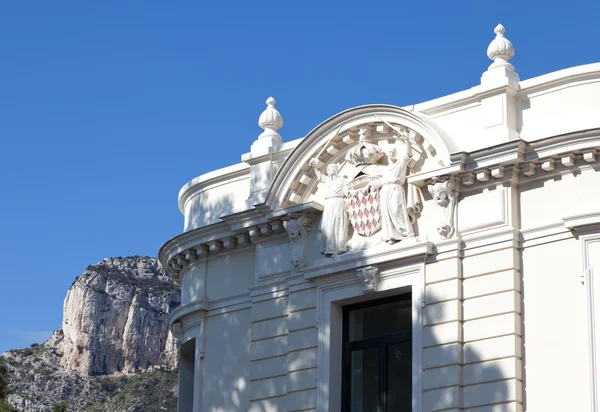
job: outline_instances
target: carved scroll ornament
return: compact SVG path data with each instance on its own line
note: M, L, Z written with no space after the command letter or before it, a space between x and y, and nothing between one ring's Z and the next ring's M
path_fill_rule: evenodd
M458 193L454 179L449 175L442 175L426 180L429 192L432 196L435 204L441 209L442 216L442 220L437 229L438 233L442 238L447 239L451 238L455 232L454 219L455 209Z
M363 293L373 292L377 291L378 280L379 268L374 265L365 267L358 268L356 273L358 278L360 281L363 288Z
M299 213L293 213L285 220L284 225L292 246L292 259L291 257L292 269L296 272L300 272L305 265L304 254L304 250L307 233L312 230L312 220L310 215Z

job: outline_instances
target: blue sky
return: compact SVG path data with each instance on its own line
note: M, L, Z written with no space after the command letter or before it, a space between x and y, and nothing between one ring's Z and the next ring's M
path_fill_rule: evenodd
M0 352L42 341L61 325L62 305L69 285L87 266L109 256L156 255L160 246L183 229L183 220L177 208L177 191L187 181L210 170L239 162L260 131L256 123L267 97L274 96L286 123L280 132L285 141L298 138L335 113L354 106L375 103L409 105L475 86L490 63L485 53L497 23L503 23L517 53L512 61L522 80L563 68L600 61L600 2L481 2L390 2L350 3L284 2L226 2L221 8L201 1L5 1L0 3L0 294Z

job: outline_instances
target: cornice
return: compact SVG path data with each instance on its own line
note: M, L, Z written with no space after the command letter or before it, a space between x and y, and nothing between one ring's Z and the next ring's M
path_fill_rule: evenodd
M461 192L483 187L496 183L510 182L517 184L537 179L541 176L548 178L556 174L567 172L574 167L582 169L597 162L597 156L600 151L600 128L565 134L531 142L520 139L469 153L460 152L451 155L451 166L426 173L416 174L408 177L408 182L420 186L425 186L426 180L438 176L450 174L457 177L462 184Z
M529 79L520 81L520 94L528 94L537 92L543 89L549 89L568 83L593 78L600 78L600 63L594 63L590 64L582 65L560 70Z
M582 65L560 70L532 78L520 81L517 90L507 85L489 88L478 85L467 89L434 99L408 106L403 107L405 110L421 112L430 116L435 119L438 114L446 114L453 110L460 109L464 106L473 105L483 98L489 97L502 92L506 92L521 97L577 82L596 79L600 80L600 63L591 63L593 64Z
M577 231L584 230L591 226L600 226L600 211L592 211L594 212L583 213L575 215L568 216L563 218L564 227L570 230Z
M194 262L241 248L268 241L270 237L285 233L284 222L297 213L311 213L315 211L322 211L322 206L313 202L310 202L273 211L263 205L259 205L254 209L224 217L222 222L189 231L175 237L164 244L159 251L159 260L172 278L179 284L182 271Z

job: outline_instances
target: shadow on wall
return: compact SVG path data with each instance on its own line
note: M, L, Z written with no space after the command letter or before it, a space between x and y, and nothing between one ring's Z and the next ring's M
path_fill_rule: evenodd
M498 347L499 342L493 338L483 339L465 344L461 342L448 343L439 341L432 333L433 338L422 351L422 373L418 376L413 376L413 380L421 381L422 387L421 404L422 412L454 410L478 410L482 407L496 411L513 410L515 400L515 377L520 383L522 379L521 357L506 356L501 353L510 353L514 350L516 337L512 335L501 338L503 347ZM447 305L427 290L427 300L435 303L427 305L428 310L422 310L422 325L442 325L448 323ZM408 292L411 288L400 288L395 290L388 290L382 293L372 294L358 299L362 301L397 295ZM329 388L321 386L316 388L323 395L331 392ZM367 407L358 409L353 410L371 412ZM261 412L279 411L276 409L265 409ZM424 330L433 326L421 326ZM329 367L329 365L319 365L319 367ZM331 384L341 385L340 381ZM516 390L523 390L518 385ZM318 345L324 345L320 340Z
M186 231L211 224L221 222L221 217L230 215L235 212L235 197L231 194L222 194L216 199L214 194L210 197L209 193L212 192L202 192L188 200L186 208L190 209L185 213L186 219L184 226L184 231ZM245 198L247 194L241 197Z
M315 343L316 327L308 327L306 334L295 334L294 348L303 348L298 350L290 347L288 320L288 297L273 300L273 317L266 322L254 322L252 311L247 309L208 318L207 322L205 348L206 356L203 360L203 371L211 371L211 375L203 374L203 411L212 412L247 411L248 400L253 401L250 412L310 411L314 409L287 409L281 406L284 397L291 394L314 397L314 390L327 391L326 387L318 387L315 373L313 389L306 388L306 381L299 382L300 373L289 374L287 368L281 369L278 375L269 374L261 379L254 370L252 388L250 381L252 364L248 359L273 361L273 368L282 363L289 365L297 361L291 369L300 370L306 362L305 370L309 370L312 359L303 359L299 355L292 361L288 355L294 351L298 354L304 351L305 356L316 356ZM493 405L497 405L498 410L504 410L502 403L514 401L514 378L520 379L520 359L513 357L502 358L501 351L497 357L489 356L492 351L485 349L488 342L482 340L475 344L429 342L423 352L423 375L412 378L422 381L422 411L426 412ZM449 317L444 308L448 305L440 304L428 290L428 301L437 302L426 306L428 310L423 310L423 325L443 325ZM405 293L406 289L385 292L386 296ZM379 293L369 295L368 299L378 299ZM486 352L485 358L481 351L482 347ZM318 365L324 369L330 365Z
M461 343L429 344L427 348L423 349L423 374L421 378L423 383L423 411L432 411L444 409L451 407L462 407L466 408L505 403L510 399L514 400L507 379L515 378L514 371L519 375L520 367L519 358L511 357L502 359L500 352L496 358L488 358L484 359L482 351L472 346L477 346L485 350L486 346L498 344L486 339L466 344ZM443 309L444 305L436 303L427 306L428 310L423 312L423 323L428 325L435 324L441 324L447 317ZM514 347L508 342L504 342L511 351ZM452 387L456 390L440 389L445 387ZM509 373L512 363L513 374ZM462 382L457 380L462 374ZM462 388L455 386L461 382ZM428 298L434 298L430 292ZM429 299L434 302L438 299Z

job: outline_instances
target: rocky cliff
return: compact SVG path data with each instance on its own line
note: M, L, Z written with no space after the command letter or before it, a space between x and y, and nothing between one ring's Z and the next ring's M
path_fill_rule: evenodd
M177 369L177 344L168 329L168 314L181 303L179 291L155 258L143 257L105 259L97 264L89 266L75 281L69 289L64 303L62 329L56 331L46 343L27 349L7 352L2 355L12 375L11 384L13 391L8 402L22 411L40 411L51 410L55 402L66 402L69 411L84 410L103 410L102 404L110 405L104 410L114 410L114 396L126 397L125 389L138 380L164 382L169 388L155 388L149 392L165 394L151 407L141 409L135 405L120 410L169 410L174 407L175 372L168 372Z

